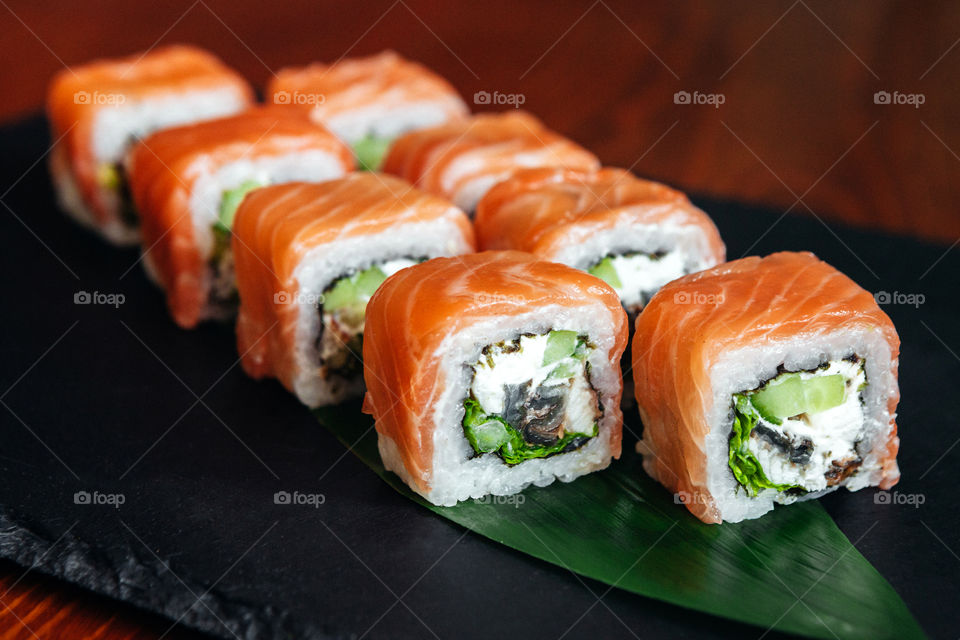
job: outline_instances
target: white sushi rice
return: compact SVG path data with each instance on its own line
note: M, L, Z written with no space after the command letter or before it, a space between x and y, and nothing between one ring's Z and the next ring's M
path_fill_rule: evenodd
M435 505L451 506L459 501L491 495L512 495L531 485L545 486L558 479L565 482L607 467L619 450L611 446L611 433L620 426L621 419L617 397L621 387L619 359L612 360L607 356L615 341L613 322L605 308L599 313L596 305L588 304L580 307L547 306L526 313L492 318L446 337L435 354L440 360L438 385L442 390L433 413L433 457L428 482L430 489L420 494ZM506 464L499 456L488 454L476 456L464 433L462 423L465 413L463 403L468 396L473 374L471 364L478 361L485 346L515 339L523 333L542 334L554 329L575 331L587 335L596 348L589 353L590 379L605 410L598 423L598 434L577 450L544 458L531 459L512 466ZM386 468L398 474L410 487L417 487L394 440L378 432L379 450Z
M763 490L753 497L737 482L728 464L729 440L733 422L732 395L757 388L763 382L776 376L781 365L788 371L801 371L816 368L825 362L836 361L855 354L864 359L867 385L861 392L863 438L857 448L864 462L857 472L834 487L806 494L802 499L812 499L843 486L852 491L879 484L884 477L880 461L885 455L891 428L887 400L896 391L895 360L892 364L889 347L881 331L869 328L853 328L833 332L798 336L787 341L767 342L727 352L710 367L710 371L712 406L706 415L711 428L704 442L707 461L707 488L723 521L735 522L758 517L773 509L775 503L791 501L774 489ZM653 459L645 455L644 465L649 473L654 474Z
M128 101L98 110L93 124L90 143L97 166L112 165L122 162L131 142L161 129L234 114L246 108L248 100L244 92L232 87L207 90L169 93L135 101ZM100 196L110 211L109 219L102 222L95 216L90 205L82 196L62 147L58 146L51 155L50 167L60 207L82 225L98 230L107 239L114 244L125 246L138 244L139 232L124 222L119 215L120 199L112 189L100 186Z
M325 377L316 342L321 330L321 319L318 307L324 292L333 282L346 274L366 269L374 265L384 265L401 258L428 258L452 256L470 252L471 248L465 240L461 229L451 217L443 217L431 221L411 223L382 233L352 237L312 248L293 272L299 288L291 303L297 306L295 362L297 373L292 383L295 395L307 406L316 407L338 403L361 394L364 387L361 375L347 380L337 377Z
M638 225L626 220L612 228L593 232L586 232L545 258L586 271L607 256L636 253L647 255L614 258L614 264L623 286L617 290L624 305L629 308L645 302L661 286L683 275L715 266L708 238L698 226L662 224ZM661 258L654 260L647 256L660 252L667 252ZM628 260L640 264L627 264Z
M161 129L227 116L244 110L248 103L246 94L236 87L184 92L171 92L141 100L125 102L108 109L100 109L97 113L93 129L93 146L94 156L99 163L115 163L121 161L132 139L138 139Z
M314 117L341 139L350 144L354 143L368 136L392 139L404 133L445 123L449 118L448 110L443 103L428 101L420 101L392 107L384 103L375 103L327 118Z

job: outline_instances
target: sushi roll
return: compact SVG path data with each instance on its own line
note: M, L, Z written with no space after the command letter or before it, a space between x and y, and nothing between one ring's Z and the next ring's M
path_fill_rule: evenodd
M658 183L640 179L623 170L608 168L593 172L556 168L519 170L510 178L494 186L477 205L475 226L479 249L513 249L530 252L542 259L558 262L587 271L603 279L615 289L628 313L634 316L659 287L685 274L711 267L725 260L725 248L716 227L706 214L691 204L684 194Z
M661 288L639 316L632 348L637 401L645 430L639 448L646 471L679 497L693 514L708 523L756 518L779 505L818 497L841 486L853 491L872 485L887 489L898 482L896 409L899 398L898 375L899 338L893 324L867 292L842 273L808 253L785 253L745 258L681 278Z
M395 177L363 172L320 184L293 183L256 189L245 198L237 211L233 244L240 301L237 329L238 344L244 370L254 378L276 377L305 404L311 407L338 403L361 394L363 387L361 356L365 333L366 302L385 278L416 263L436 257L461 254L474 251L474 233L465 214L448 202L417 190Z
M162 128L229 115L245 109L253 100L252 89L239 75L222 64L215 56L197 48L186 46L167 46L123 59L104 60L63 70L54 77L49 88L47 107L54 145L50 157L50 169L61 207L79 222L96 230L110 242L120 245L134 245L139 241L137 216L131 201L123 162L125 154L132 142Z
M390 50L373 56L341 60L331 65L315 63L305 67L281 69L269 84L267 94L276 104L300 105L309 109L312 116L355 148L361 168L377 170L391 141L402 133L439 124L468 115L468 107L453 87L445 80L420 64L405 59Z
M384 171L404 178L425 190L450 199L465 211L472 213L477 203L493 185L506 179L518 169L551 166L587 171L599 170L600 162L592 153L547 128L536 118L522 111L500 114L484 114L407 134L397 139L391 146L384 164Z
M192 328L205 319L227 319L234 314L237 302L231 247L231 225L237 206L248 191L270 184L294 181L321 181L341 177L353 169L353 157L346 145L299 110L276 107L258 107L233 116L159 131L140 142L130 153L128 172L131 192L142 221L143 261L148 273L166 292L171 315L180 327Z
M620 455L622 430L620 360L627 343L627 319L615 292L601 280L565 265L541 261L523 252L495 251L430 261L399 272L386 280L367 306L367 337L364 342L364 374L367 386L364 410L374 416L380 453L385 466L431 503L448 506L469 498L513 494L532 484L543 487L557 479L568 481L603 468Z

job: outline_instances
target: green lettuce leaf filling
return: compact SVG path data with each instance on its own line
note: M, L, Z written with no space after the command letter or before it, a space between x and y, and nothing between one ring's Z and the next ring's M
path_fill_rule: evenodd
M741 394L734 394L734 413L733 428L729 443L729 466L738 482L748 491L751 496L756 496L760 490L771 488L781 491L792 489L803 489L797 485L777 484L770 481L756 457L747 447L750 435L760 419L760 415L755 408L749 398Z
M499 416L487 414L475 399L469 398L464 401L465 413L463 427L468 440L477 454L497 452L508 465L515 465L530 459L547 457L577 446L578 442L596 436L598 432L598 423L593 423L591 433L567 433L551 446L539 445L532 445L524 441L520 432Z

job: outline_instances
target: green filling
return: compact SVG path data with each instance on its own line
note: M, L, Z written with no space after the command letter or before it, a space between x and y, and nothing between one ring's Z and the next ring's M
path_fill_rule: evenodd
M595 437L598 432L598 423L593 423L590 433L580 433L568 432L553 445L532 445L523 439L521 432L500 416L487 413L476 399L469 397L464 402L465 413L463 423L466 437L477 454L497 452L507 464L514 465L530 459L547 457L577 447L579 441ZM587 354L587 339L579 336L576 331L556 330L549 332L542 365L557 364L547 378L571 378L576 374Z
M524 440L520 432L501 417L487 414L475 399L469 398L464 401L465 415L463 422L464 430L468 440L477 454L497 452L507 464L514 465L530 459L547 457L564 451L578 440L592 438L598 434L598 423L593 423L591 433L567 433L551 446L539 445L531 445Z
M781 491L800 487L795 485L777 484L770 481L767 477L756 457L747 447L750 436L760 417L749 398L742 394L734 394L734 414L733 429L729 444L729 465L737 481L748 490L751 496L756 496L760 490L771 488Z
M588 269L589 273L601 279L614 288L621 288L622 284L614 267L611 257L607 257Z
M218 219L215 225L219 230L229 232L232 227L236 211L246 194L255 189L265 185L261 182L253 180L247 180L236 188L224 191L221 201L218 214Z
M564 359L573 356L578 344L578 335L576 331L562 330L553 330L548 335L542 365L546 366Z
M826 376L816 376L803 380L799 373L785 373L772 380L762 389L751 395L751 401L762 416L775 424L780 424L780 419L787 418L805 413L816 414L844 403L846 386L844 376L837 374Z
M729 444L729 465L738 482L747 489L751 496L755 496L761 489L773 488L779 491L803 488L798 485L775 484L769 480L757 459L747 448L750 435L761 418L773 424L780 425L784 419L806 413L815 414L840 405L844 402L846 394L846 382L843 375L815 376L803 380L799 373L789 372L778 375L758 391L733 395L734 413L733 428Z
M394 138L379 137L372 135L368 135L353 144L353 150L358 162L359 169L369 171L377 171L381 167L387 152Z
M374 265L367 269L350 276L337 280L333 286L324 293L324 309L331 313L338 312L346 318L360 321L364 318L367 302L376 290L385 280L387 276L380 267Z

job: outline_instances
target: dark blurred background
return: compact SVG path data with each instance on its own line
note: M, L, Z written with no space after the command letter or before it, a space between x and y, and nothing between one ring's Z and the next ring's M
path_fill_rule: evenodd
M475 92L510 94L552 127L594 150L606 164L624 167L696 193L764 204L793 216L819 216L826 225L843 223L919 237L951 246L960 241L960 215L957 210L960 161L960 3L790 0L781 3L676 1L659 4L613 0L562 3L548 0L464 2L324 2L170 1L88 0L84 2L0 1L0 121L8 124L42 109L46 84L56 70L95 58L125 55L163 43L190 42L210 49L260 87L280 67L368 54L390 47L446 76L472 105ZM0 564L0 591L6 591L0 625L9 638L33 637L15 621L26 618L47 637L154 637L154 621L32 575L19 583L20 569Z
M2 0L0 39L0 119L9 120L40 110L47 81L57 69L99 57L129 54L161 43L192 42L213 50L260 87L279 67L372 53L388 47L422 62L448 78L471 103L475 91L521 94L526 107L553 127L593 149L603 161L698 192L766 204L804 216L812 209L821 217L952 243L960 236L960 215L956 210L960 161L960 46L960 3L786 1L766 3L685 1L653 3L612 0L585 1L386 2L302 1L264 3L213 0L149 2L94 0L79 3ZM722 96L723 104L675 104L677 91ZM876 92L890 93L891 104L875 103Z

